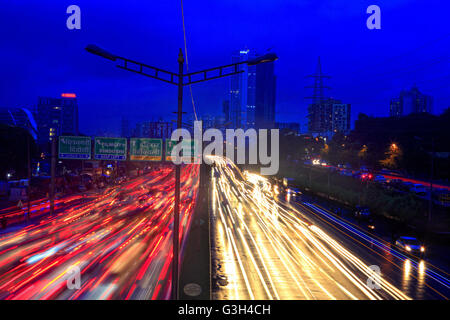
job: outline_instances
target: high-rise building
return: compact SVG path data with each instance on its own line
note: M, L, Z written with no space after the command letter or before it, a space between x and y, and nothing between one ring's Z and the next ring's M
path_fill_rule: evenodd
M238 67L242 72L231 77L230 82L230 96L228 121L231 121L233 127L246 129L258 127L265 128L273 128L275 117L275 98L276 80L274 72L274 62L249 66L246 64L242 64ZM232 63L237 63L255 58L258 55L253 51L247 49L240 51L232 56Z
M403 109L402 105L401 100L400 98L392 98L390 102L390 116L393 117L398 117L403 115Z
M433 99L430 95L422 94L415 85L409 90L402 90L400 93L400 97L398 98L391 99L390 108L390 116L393 117L407 115L413 113L424 113L422 112L432 113L433 107Z
M36 116L38 129L38 144L45 145L56 136L63 135L79 135L79 121L77 99L75 94L71 93L63 93L60 98L42 97L38 98L37 112Z
M32 137L37 140L38 129L37 124L34 117L32 113L29 109L23 108L0 108L0 123L7 124L5 125L20 127L28 130Z
M128 118L122 117L121 122L121 137L130 137L131 132L130 131L130 127Z
M340 132L346 134L350 131L351 127L350 118L351 112L351 108L350 104L334 103L332 106L332 112L331 129L333 133Z
M256 125L256 105L257 85L257 81L258 65L254 66L248 66L247 79L247 93L246 116L246 128L254 128ZM253 59L256 55L255 53L248 57L248 59ZM261 86L261 82L259 85Z
M274 128L275 124L275 109L276 87L276 77L274 71L274 62L265 63L256 65L256 78L255 85L256 83L255 98L255 109L254 126L259 129L262 128L267 129Z
M348 133L351 127L351 108L350 104L345 104L338 100L330 98L320 102L322 103L312 104L309 107L309 116L308 128L309 132L321 135L330 136L337 132Z
M335 99L329 98L327 99L323 99L316 103L310 104L308 108L308 131L311 133L315 133L320 134L332 131L333 109L333 104L341 104L341 101Z
M256 66L249 66L245 63L238 66L238 69L243 72L230 77L230 96L229 115L229 119L232 123L232 126L236 128L245 128L252 126L252 122L255 105L255 84ZM254 53L247 49L245 50L241 50L232 56L232 63L237 63L254 58Z
M350 118L351 112L350 104L344 104L339 100L331 98L326 98L324 94L324 89L328 89L330 88L324 85L323 80L331 77L322 73L321 62L319 56L317 65L316 72L308 77L314 78L314 85L306 88L313 88L313 95L307 98L312 100L312 102L308 107L308 131L312 134L316 134L330 137L335 133L339 132L344 133L349 133L351 126Z
M174 122L168 122L161 120L155 121L151 121L141 122L137 124L133 134L134 137L149 138L155 138L170 139L172 133L174 129Z

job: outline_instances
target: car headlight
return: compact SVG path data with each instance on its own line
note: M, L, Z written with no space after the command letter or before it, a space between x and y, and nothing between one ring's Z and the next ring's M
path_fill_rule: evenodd
M411 247L410 246L406 246L405 248L407 251L411 251Z
M424 252L425 251L425 247L423 246L421 246L420 249L421 252Z

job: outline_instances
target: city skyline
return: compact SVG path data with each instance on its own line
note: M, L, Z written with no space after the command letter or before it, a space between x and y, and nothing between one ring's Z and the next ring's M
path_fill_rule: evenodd
M446 72L448 48L442 45L448 37L440 27L446 19L439 19L442 9L434 19L425 19L436 12L437 1L431 1L427 7L420 10L427 24L409 18L420 6L418 1L380 2L382 25L381 30L368 30L365 25L367 5L353 6L327 1L320 4L285 1L277 4L263 2L258 8L244 3L228 3L214 4L211 16L198 13L201 4L194 2L185 7L185 17L187 22L189 70L194 71L213 65L231 63L232 52L248 47L262 54L271 49L281 57L276 66L277 83L276 122L296 121L305 129L309 91L303 87L310 83L306 76L314 72L317 59L321 55L324 72L332 76L329 83L333 89L329 95L352 105L352 119L356 119L359 111L376 116L388 116L390 100L414 85L434 98L434 113L439 114L450 105L450 98L446 91ZM0 87L0 107L28 107L36 105L37 96L59 96L61 92L75 92L79 98L81 132L94 135L98 129L120 133L120 117L124 116L133 121L142 117L172 119L176 103L173 88L112 69L107 64L97 63L82 50L87 43L94 42L118 54L122 54L147 63L160 65L169 70L175 70L177 53L183 42L180 19L175 19L180 13L172 10L172 3L154 5L138 13L138 5L130 5L124 10L115 5L106 6L80 1L82 21L80 30L68 30L65 26L65 6L52 6L51 2L22 6L7 3L4 10L7 14L1 23L16 30L14 38L6 34L7 49L0 53L3 60L13 61L4 68L5 79ZM220 79L205 85L199 85L192 88L199 114L221 115L223 100L228 97L229 79ZM28 11L39 12L50 11L42 19L38 13L28 20L18 22L14 17ZM185 92L184 111L192 112L189 93ZM22 58L25 51L36 57L32 62ZM128 36L135 33L149 41L142 42ZM145 14L151 9L155 14L153 19L145 19ZM118 25L113 22L120 16L126 23ZM48 35L45 39L34 37L43 32ZM232 5L239 9L230 16ZM233 33L233 41L223 40ZM172 12L175 20L167 18ZM162 30L167 36L159 38ZM149 43L159 43L157 48ZM18 38L29 39L25 43ZM204 25L212 26L205 30ZM102 12L101 18L96 12Z

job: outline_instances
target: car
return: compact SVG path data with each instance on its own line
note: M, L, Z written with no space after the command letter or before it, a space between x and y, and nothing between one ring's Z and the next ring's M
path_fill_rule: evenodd
M362 171L359 176L361 180L371 180L373 179L373 175L371 173Z
M409 236L401 236L396 240L395 245L396 247L405 252L408 254L415 254L421 256L423 256L425 252L425 247L417 238Z

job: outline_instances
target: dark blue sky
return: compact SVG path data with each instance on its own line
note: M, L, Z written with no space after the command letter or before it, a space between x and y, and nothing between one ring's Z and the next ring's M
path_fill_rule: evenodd
M303 88L312 82L305 76L315 71L317 58L320 54L324 72L333 77L326 83L333 88L328 95L352 104L354 120L359 112L375 115L388 115L389 99L398 95L400 90L416 84L422 92L432 95L435 100L435 114L450 106L450 29L449 25L450 5L446 1L382 0L361 1L353 0L264 0L252 1L234 0L212 1L184 0L184 7L187 32L190 71L228 63L232 52L245 47L254 48L263 53L270 47L280 58L276 63L277 85L277 121L297 121L304 125L310 89ZM87 44L94 43L120 55L173 71L177 70L176 60L179 48L183 46L180 0L148 1L141 0L115 1L17 1L2 1L0 13L0 56L1 60L0 106L36 106L38 96L58 96L63 92L76 92L79 100L81 130L89 135L100 132L119 133L121 115L135 121L162 117L168 120L174 118L173 112L176 108L176 87L115 68L113 63L89 54L83 49ZM217 114L221 112L222 101L228 97L228 78L192 86L199 114ZM67 30L66 25L66 7L75 3L81 7L81 30ZM366 25L366 7L375 3L381 7L381 30L367 30ZM193 110L186 90L184 107L187 112Z

